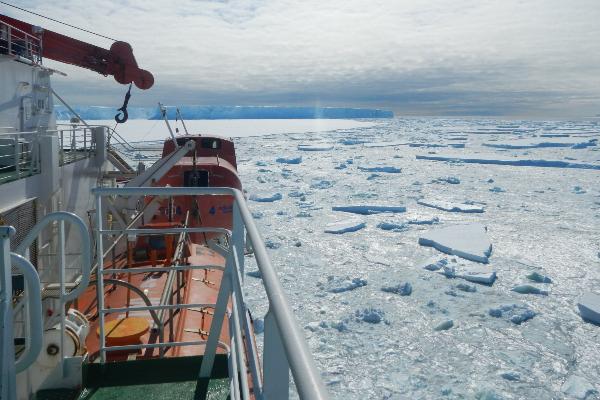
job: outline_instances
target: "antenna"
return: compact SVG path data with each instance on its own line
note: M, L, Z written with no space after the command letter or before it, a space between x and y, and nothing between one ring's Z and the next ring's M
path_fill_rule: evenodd
M178 117L181 121L186 134L187 135L189 135L189 133L185 124L184 119L183 119L180 111L178 107L177 106L176 111Z
M172 139L175 146L176 151L179 147L177 143L177 141L170 125L167 116L167 110L166 108L163 104L159 102L158 105L162 116L166 124Z

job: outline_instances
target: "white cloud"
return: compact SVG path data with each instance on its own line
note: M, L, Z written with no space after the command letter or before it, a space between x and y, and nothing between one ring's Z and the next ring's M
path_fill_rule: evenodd
M501 107L520 104L533 112L552 112L556 106L571 113L600 107L600 5L597 0L529 0L480 1L472 0L438 1L398 0L363 1L359 0L294 0L150 1L134 0L91 2L84 0L67 0L50 2L27 1L20 4L37 12L132 43L139 65L155 74L156 87L151 94L176 99L178 94L192 102L220 101L230 103L258 100L286 103L323 99L338 104L344 103L386 106L398 110L441 112L464 100L466 109L475 104L504 112L516 113ZM108 41L12 10L5 10L8 14L93 43L108 46ZM68 73L78 85L88 84L94 74L71 67L57 66Z

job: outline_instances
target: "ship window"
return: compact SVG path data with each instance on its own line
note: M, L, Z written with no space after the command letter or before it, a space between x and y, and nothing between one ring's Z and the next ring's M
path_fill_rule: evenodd
M221 141L220 139L210 138L202 138L201 141L201 148L210 149L220 149L221 147Z
M198 170L196 171L184 171L184 187L209 187L209 172L205 170Z

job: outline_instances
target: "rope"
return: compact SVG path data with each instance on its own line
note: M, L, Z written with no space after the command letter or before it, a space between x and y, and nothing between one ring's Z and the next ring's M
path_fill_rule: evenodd
M116 39L96 33L67 23L48 17L20 7L7 3L3 1L0 1L0 3L20 10L40 17L68 26L72 28L80 30L100 37L114 41L118 41Z

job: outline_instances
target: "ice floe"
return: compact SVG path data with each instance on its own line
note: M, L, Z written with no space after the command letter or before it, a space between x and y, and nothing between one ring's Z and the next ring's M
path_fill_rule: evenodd
M449 212L477 213L483 213L484 211L483 207L461 203L455 203L447 201L442 200L426 199L421 199L417 201L417 204Z
M580 314L583 319L587 321L595 324L600 325L600 295L592 293L586 293L581 297L577 303Z
M360 278L339 277L331 276L330 274L325 282L318 282L317 287L328 292L333 293L340 293L356 289L367 285L367 280Z
M404 223L391 222L387 222L383 221L385 222L380 222L377 226L379 229L396 232L401 232L406 231L409 229L408 225Z
M588 381L584 378L578 375L571 375L563 384L561 387L561 391L569 396L579 400L585 400L594 395L598 393L595 387Z
M455 258L451 258L444 256L434 256L427 260L422 266L426 270L437 272L449 278L460 278L474 283L478 283L488 285L492 285L497 278L496 271L492 268L473 263L469 261L459 261ZM464 287L463 287L457 289L465 291L471 291Z
M407 296L411 295L412 291L412 285L408 282L402 282L398 284L393 286L385 286L380 289L384 292L397 294L401 296Z
M300 164L302 161L302 157L300 156L298 157L293 157L289 158L281 157L276 159L276 162L280 163L289 164Z
M389 321L385 320L385 312L380 309L370 307L360 310L356 310L354 314L355 320L359 322L361 321L373 324L377 324L383 321L387 324L389 324Z
M504 159L500 158L496 155L472 157L459 156L453 155L417 155L416 158L422 160L453 162L473 163L477 164L496 165L521 166L534 167L566 168L581 169L589 169L600 170L600 164L578 163L573 163L557 160L535 159L521 159L517 158L511 159Z
M502 318L513 323L513 324L520 325L524 322L529 320L536 316L536 312L522 305L514 304L505 304L498 307L489 309L488 313L491 317L498 318Z
M354 232L364 228L367 224L365 222L357 219L347 219L349 220L344 220L327 224L324 231L326 233L337 234L341 234L345 233Z
M452 319L443 321L434 327L434 330L437 331L443 331L451 329L454 325L454 323Z
M299 144L296 148L300 151L328 151L333 149L334 145L326 143L321 143L323 144Z
M350 213L365 215L377 214L382 213L402 213L407 211L405 206L379 205L352 205L350 206L333 206L332 209L334 211L340 211Z
M534 273L531 273L526 276L529 280L540 283L552 283L552 279L549 277L541 274L537 272L532 272Z
M272 202L277 201L282 199L283 197L281 193L275 193L271 195L265 194L253 194L248 198L251 200L257 202Z
M560 147L583 148L597 145L597 138L582 142L580 138L570 138L558 139L547 141L541 141L535 138L529 138L527 139L519 139L506 142L493 142L483 143L483 146L506 149L526 149L539 148Z
M541 289L531 285L525 284L524 284L513 287L511 290L518 293L523 294L531 294L544 295L548 295L549 291Z
M408 224L419 225L429 225L438 224L439 222L439 218L437 217L425 218L427 217L423 217L419 218L415 218L407 221Z
M515 324L519 325L524 322L533 318L537 315L534 311L530 309L525 306L516 304L510 304L506 305L502 305L498 307L489 309L488 314L493 317L497 318L501 318L509 321Z
M371 166L367 167L359 166L358 169L362 171L369 172L393 173L400 173L402 169L392 166Z
M492 250L492 245L487 235L485 226L477 223L471 224L450 226L427 231L421 234L419 241L420 245L433 247L442 252L477 262L487 263Z

